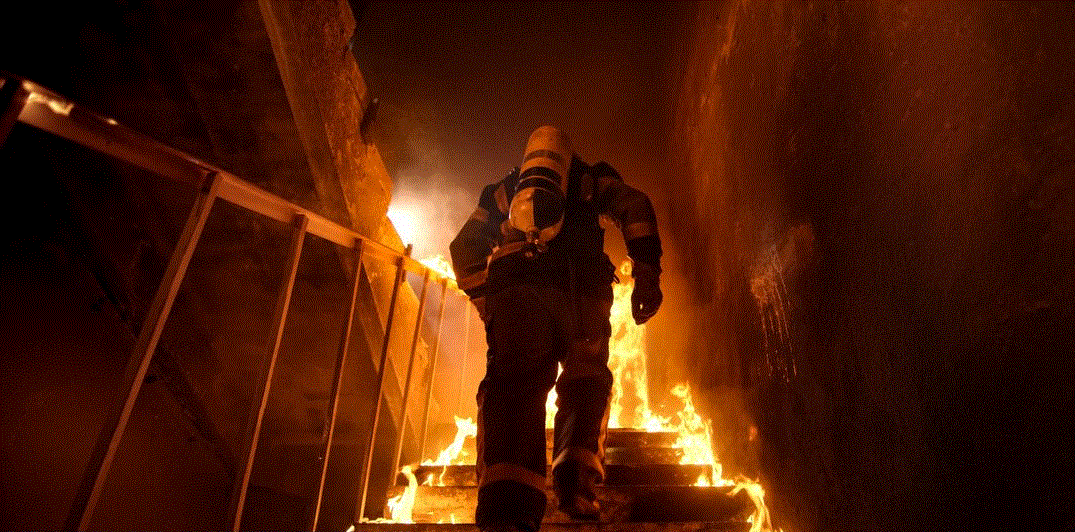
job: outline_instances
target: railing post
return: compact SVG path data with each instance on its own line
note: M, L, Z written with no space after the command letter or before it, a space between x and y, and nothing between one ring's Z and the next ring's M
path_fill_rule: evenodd
M351 230L267 192L224 171L118 124L115 120L96 114L30 81L0 74L0 146L5 142L16 120L175 181L193 185L199 189L195 201L139 332L113 404L106 416L63 528L67 530L84 530L88 528L164 327L208 217L217 198L278 221L299 226L293 235L289 274L275 310L276 337L264 366L264 383L259 403L248 421L246 464L233 489L230 518L233 530L239 528L252 468L303 243L307 232L346 247L356 238L356 284L352 286L352 303L342 344L348 343L353 320L363 253L384 261L396 257L397 269L386 323L378 375L377 394L359 504L355 511L355 522L361 522L367 498L374 446L384 394L384 377L395 309L411 245L400 258L391 247L365 238ZM328 435L324 435L324 460L312 528L317 526L347 350L341 345L330 403ZM419 452L424 451L436 364L441 340L447 285L446 279L438 319L436 344L431 355L429 382ZM404 420L417 344L413 344L404 397ZM468 304L463 369L464 376L469 345L470 309ZM414 340L419 336L424 309L420 307ZM429 275L427 271L420 306L424 305Z
M314 532L317 528L322 502L337 414L342 379L350 344L350 335L353 325L362 270L363 248L363 239L355 239L353 254L355 265L350 294L350 304L341 335L333 380L328 406L327 419L328 423L322 444L322 464L316 501L310 531Z
M119 394L102 428L64 526L65 530L86 531L91 520L117 449L123 435L161 334L190 261L216 197L221 181L216 174L208 174L199 192L141 328L138 338L132 349L125 371Z
M469 355L470 336L473 304L468 301L465 307L464 327L465 327L463 350L461 358L461 364L459 382L456 394L456 405L458 409L461 402Z
M445 305L448 288L448 282L446 278L442 280L442 294L438 311L436 335L434 339L434 344L431 350L430 362L427 379L427 394L421 426L421 435L419 441L418 456L420 460L423 457L428 427L430 410L433 394L433 385L443 326Z
M355 512L355 523L361 523L364 516L364 510L367 498L377 431L378 429L384 390L384 379L386 368L388 350L391 338L391 331L400 287L403 277L405 256L409 254L410 246L408 246L403 256L398 257L397 266L386 322L378 374L376 397L374 403L373 420L368 439L368 443L363 475L361 494Z
M21 80L10 78L3 78L4 85L0 90L0 124L0 147L4 144L10 132L27 102L30 93L23 86Z
M293 230L286 275L274 309L273 319L274 333L273 340L262 369L263 380L260 387L261 393L256 395L248 421L245 458L242 471L233 486L229 513L232 519L230 528L235 532L239 532L249 482L258 445L263 419L269 396L276 362L282 338L309 220L305 214L297 213L293 220Z
M423 319L430 274L430 270L426 268L423 278L423 283L417 313L417 317L411 346L407 372L401 402L401 418L394 457L393 466L391 470L390 484L395 481L401 458L407 415L407 406L411 384L414 362Z

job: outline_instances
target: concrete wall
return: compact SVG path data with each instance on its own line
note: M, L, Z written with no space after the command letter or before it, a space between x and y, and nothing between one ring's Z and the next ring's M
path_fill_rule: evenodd
M1073 221L1075 39L1072 4L914 3L785 4L730 2L699 5L679 62L674 125L670 132L668 165L683 172L667 190L690 189L692 194L672 194L673 239L686 258L680 272L697 288L693 334L705 331L687 364L697 369L730 469L760 475L784 530L1071 529L1073 520L1072 385Z

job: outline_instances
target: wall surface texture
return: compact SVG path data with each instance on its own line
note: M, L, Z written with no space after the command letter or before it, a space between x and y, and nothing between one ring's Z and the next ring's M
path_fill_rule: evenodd
M348 2L173 2L141 1L72 6L46 17L29 4L12 12L21 25L3 36L0 68L33 80L153 138L226 169L275 194L400 250L403 246L385 215L393 187L375 146L362 138L362 119L370 98L347 44L355 25ZM191 205L193 188L169 182L18 124L0 154L7 168L20 168L30 214L14 221L0 255L3 284L3 358L0 529L60 529L150 302ZM289 228L219 201L213 210L165 329L92 525L102 529L223 529L235 478L242 463L248 421L271 338L271 316L283 276ZM348 295L350 254L312 236L305 243L250 487L245 527L295 529L306 526L316 493L326 408ZM354 331L321 525L343 530L352 521L357 477L371 414L371 392L394 268L369 260L363 276L360 323ZM399 415L399 389L416 313L416 294L405 285L391 349L388 410L381 423L383 441L393 442ZM425 345L419 345L419 369L425 362Z
M1073 182L1075 167L1075 39L1072 4L888 3L729 3L699 5L690 32L689 49L678 58L677 97L667 167L680 169L681 181L664 185L692 191L671 197L672 237L682 249L688 284L698 287L694 327L699 347L687 363L698 370L730 469L760 474L784 530L1072 529L1074 459L1070 445L1072 416ZM753 421L759 433L752 442L743 426Z
M790 531L1073 529L1075 458L1072 453L1075 163L1075 5L1068 3L783 3L735 1L693 4L541 4L499 12L481 4L254 1L204 2L147 0L79 4L45 13L25 1L9 11L17 24L0 36L0 67L37 81L134 129L225 168L290 201L400 249L403 243L384 215L395 191L441 207L432 236L450 234L470 213L477 191L518 161L526 134L545 121L567 127L588 160L608 160L654 199L666 245L664 309L649 325L652 397L663 397L672 382L691 380L701 412L713 418L717 452L728 472L762 479L778 525ZM191 190L18 125L0 152L11 204L0 256L0 529L59 529L142 321L190 206ZM101 529L180 530L223 528L285 257L288 228L223 204L214 210L155 357L94 523ZM349 277L348 253L313 238L305 247L251 486L247 527L297 530L307 523L320 464L318 450ZM369 262L361 287L363 311L352 343L353 379L346 379L322 528L342 531L349 523L370 413L370 389L394 271ZM416 314L414 290L404 289L392 350L383 442L395 437L403 362ZM445 418L473 399L452 380L439 392ZM480 372L480 361L455 352L451 371ZM465 344L470 329L453 326L446 344ZM375 120L373 96L384 98ZM458 303L448 314L468 316Z

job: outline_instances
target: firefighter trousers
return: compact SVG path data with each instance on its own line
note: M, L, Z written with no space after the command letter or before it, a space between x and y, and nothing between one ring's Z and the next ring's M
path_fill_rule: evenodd
M612 289L610 285L573 295L552 285L531 283L508 287L486 297L487 369L477 395L478 408L477 457L479 496L475 522L484 529L505 523L535 532L545 511L546 460L545 405L549 391L555 384L558 396L554 430L553 468L569 465L591 471L599 482L603 477L603 447L613 377L608 367ZM557 363L562 364L562 373L557 377Z

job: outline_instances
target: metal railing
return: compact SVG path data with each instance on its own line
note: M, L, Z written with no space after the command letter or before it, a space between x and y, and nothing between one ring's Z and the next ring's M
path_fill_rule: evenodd
M242 462L229 503L229 529L240 530L244 505L305 237L310 233L352 250L354 267L350 291L350 303L338 349L327 414L327 427L322 438L322 462L316 502L309 528L315 531L320 515L343 374L346 366L365 256L395 265L395 274L377 369L377 393L367 445L360 493L356 495L355 523L363 519L383 398L385 371L398 296L406 271L421 274L423 281L402 396L398 440L394 450L392 476L394 480L401 456L414 362L424 314L428 287L432 280L443 285L436 334L431 351L418 455L424 452L436 364L443 327L446 296L450 290L462 295L454 282L410 257L410 246L402 252L368 238L308 210L273 195L224 170L165 145L80 106L31 81L3 73L0 91L0 146L5 142L16 120L163 176L195 187L197 196L135 342L117 395L93 451L64 528L82 531L88 528L167 319L215 200L220 199L292 226L292 235L285 277L272 315L273 337L248 419Z

